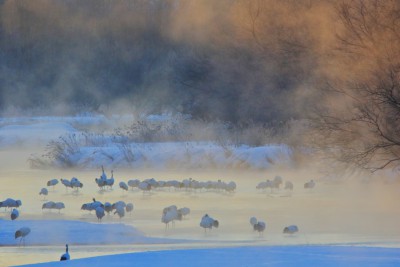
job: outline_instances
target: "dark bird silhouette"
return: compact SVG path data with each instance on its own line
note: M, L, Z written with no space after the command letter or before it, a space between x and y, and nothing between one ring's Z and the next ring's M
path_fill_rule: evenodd
M30 232L31 231L30 228L26 227L23 227L21 228L15 232L15 239L20 238L18 237L22 238L20 240L20 245L22 241L23 241L24 246L25 244L25 238Z
M61 256L60 261L70 260L70 256L68 250L68 244L66 244L66 252Z
M19 217L19 213L17 209L13 209L11 215L11 219L14 220L18 218Z

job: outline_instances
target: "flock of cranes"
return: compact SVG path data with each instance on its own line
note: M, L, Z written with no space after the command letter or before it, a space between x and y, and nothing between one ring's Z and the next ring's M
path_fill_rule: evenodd
M123 181L119 183L119 187L123 190L128 191L129 187L131 190L138 189L144 193L149 192L153 190L160 190L164 189L175 190L183 190L193 192L207 191L209 192L211 191L223 193L231 193L235 192L236 188L236 183L232 181L228 182L225 182L221 180L201 182L191 178L185 179L181 181L175 180L157 180L153 178L143 180L135 179L130 179L127 183L123 182Z
M280 176L275 176L273 180L266 179L268 180L259 183L256 187L256 189L260 190L265 191L269 188L271 193L275 191L275 190L279 190L281 185L283 182L283 178ZM284 190L290 191L294 191L294 186L292 182L290 181L285 181ZM314 188L315 186L315 182L314 180L310 180L304 184L304 188L310 190Z
M138 189L145 193L154 190L166 189L173 190L181 190L197 192L202 190L231 193L236 191L236 182L210 181L204 182L189 178L181 181L175 180L164 181L151 178L140 181L139 179L130 180L126 183L122 181L118 184L121 189L125 191ZM116 214L120 219L124 217L126 213L131 213L134 208L133 203L126 203L123 201L118 201L114 203L106 202L103 203L93 198L91 202L81 204L81 210L85 210L90 212L94 211L99 223L105 215ZM187 207L179 208L174 204L163 209L161 215L161 222L165 224L165 230L169 229L170 223L174 226L175 221L180 221L192 211ZM70 180L66 179L52 179L47 182L47 187L54 187L61 182L67 189L70 188L76 191L83 188L83 184L78 178L74 177ZM100 190L111 190L115 182L114 174L111 170L111 177L108 178L102 166L102 172L100 177L94 179ZM284 180L279 176L275 176L274 180L267 180L259 183L256 187L256 189L265 191L270 188L271 192L275 190L279 190ZM22 201L8 198L0 203L0 207L11 208L11 220L16 220L19 216L18 208L22 205ZM220 226L219 221L207 214L201 218L199 226L203 228L206 233L212 229ZM262 236L266 227L266 223L254 217L250 217L251 228ZM48 201L42 204L42 210L56 210L60 213L62 209L65 209L65 204L61 202ZM15 232L15 239L20 238L20 245L25 243L25 238L32 230L28 227L22 227ZM290 225L283 228L283 234L294 234L299 231L297 225ZM306 190L310 190L314 188L315 184L314 180L310 180L303 185ZM293 191L294 187L292 182L286 181L284 185L284 190ZM39 193L45 199L49 192L48 188L42 187ZM68 244L66 244L66 253L62 255L61 260L69 260Z
M213 191L220 192L233 193L236 189L236 183L232 181L226 182L220 180L216 181L208 181L204 182L195 180L191 178L185 179L181 181L175 180L157 180L154 178L143 179L145 180L134 179L128 180L127 183L123 181L118 183L119 188L125 191L139 189L144 193L148 193L154 190L160 190L164 189L175 190L183 190L195 192L202 191ZM112 189L115 182L113 171L111 171L111 176L109 179L106 174L102 166L102 173L99 178L95 178L95 181L98 186L100 190L108 190Z

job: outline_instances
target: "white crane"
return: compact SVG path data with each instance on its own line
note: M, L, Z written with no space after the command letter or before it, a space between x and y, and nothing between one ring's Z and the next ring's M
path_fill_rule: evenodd
M70 182L71 188L75 188L76 191L78 191L80 190L78 189L83 187L83 185L79 180L78 178L74 177L72 177Z
M96 210L96 208L102 206L100 207L104 207L104 206L100 201L96 201L94 197L93 199L93 202L89 203L86 203L81 206L81 210L87 210L91 212L92 210Z
M255 224L257 224L258 221L256 217L251 217L250 219L250 223L252 226L253 228Z
M304 186L305 189L310 189L310 190L314 188L315 187L315 183L314 180L310 180L310 181L305 183Z
M142 181L144 182L140 182L138 186L139 189L143 191L143 195L145 192L149 192L150 191L152 186L148 182Z
M225 186L225 190L230 193L232 193L236 190L236 186L237 187L235 182L232 181L230 182Z
M132 203L128 203L125 208L127 213L128 211L131 215L132 210L133 212L134 207Z
M54 190L55 185L57 185L59 183L57 179L51 179L53 180L49 180L47 183L47 186L52 186L53 188L53 192Z
M186 216L190 213L190 208L186 207L185 207L178 209L178 213L182 216L179 216L182 218Z
M104 204L104 208L105 212L107 212L108 215L112 210L113 209L111 203L109 202L105 202Z
M178 211L177 206L173 205L170 206L163 209L163 211L161 221L166 224L166 230L169 226L169 224L171 221L174 227L174 221L178 219L178 220L182 218L182 214L179 214Z
M106 184L106 180L101 179L99 178L95 178L95 181L97 185L98 185L101 190L103 190Z
M42 204L42 210L47 209L51 210L55 206L55 202L51 201L49 201Z
M112 188L112 187L114 184L113 170L111 170L111 178L106 180L106 185L110 187L111 190Z
M260 189L264 191L268 188L272 189L271 190L272 193L273 183L273 181L267 180L263 182L260 182L256 187L256 189Z
M107 180L107 175L105 173L104 168L105 167L101 166L102 170L102 175L100 177L101 180Z
M70 255L68 251L68 244L66 244L66 252L61 256L60 261L70 260Z
M39 191L39 195L43 195L43 197L44 195L43 200L45 200L47 195L48 195L48 190L46 188L42 188L40 192Z
M114 214L118 214L118 215L120 219L125 216L125 209L121 206L117 206L116 211L115 210Z
M103 207L99 206L100 207L97 207L95 211L96 211L96 217L99 219L97 220L101 222L101 220L105 215L105 211Z
M54 203L54 204L52 208L55 209L57 209L59 212L60 214L60 210L65 208L65 206L63 202L58 202Z
M71 182L67 179L63 179L61 178L60 180L62 184L66 187L66 191L68 191L68 187L72 188Z
M140 185L140 180L136 179L132 179L128 181L128 186L132 188L130 189L133 190L133 188L138 187L139 183Z
M19 217L19 213L17 209L14 208L11 213L11 220L14 220L18 218Z
M127 191L128 190L128 186L125 182L121 181L119 184L119 187L123 190Z
M259 232L260 236L262 236L264 231L266 227L266 226L265 222L262 221L258 221L257 223L253 225L253 230Z
M23 227L21 228L15 232L15 239L20 238L20 244L19 242L20 246L22 241L24 246L25 244L25 238L31 231L29 227Z
M283 233L292 234L293 234L299 231L297 226L295 225L291 225L286 227L285 227L283 231Z
M200 224L200 226L204 228L206 233L207 228L208 229L212 230L212 227L218 228L219 226L219 222L211 217L207 214L205 214L202 218Z
M102 171L102 173L100 177L99 178L95 178L95 181L97 185L98 185L101 190L104 190L104 188L107 184L107 176L104 171L104 167L102 166L101 165Z
M280 185L282 184L283 180L281 176L277 175L278 176L275 176L272 182L273 182L273 188L275 188L279 189Z
M0 203L0 207L9 208L17 208L22 205L22 204L21 200L15 200L11 198L7 198L7 199L1 202Z
M293 191L293 189L294 187L292 182L288 181L287 182L286 180L284 189L286 190Z
M127 206L125 202L123 201L118 201L113 204L112 205L112 209L116 209L121 208L123 209Z

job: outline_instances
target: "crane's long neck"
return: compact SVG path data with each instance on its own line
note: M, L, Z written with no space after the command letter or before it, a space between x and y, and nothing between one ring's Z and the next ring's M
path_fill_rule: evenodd
M68 253L68 245L66 245L66 253Z

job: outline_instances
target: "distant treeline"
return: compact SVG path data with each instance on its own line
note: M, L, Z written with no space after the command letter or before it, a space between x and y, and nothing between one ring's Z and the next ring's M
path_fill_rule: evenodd
M314 89L324 75L320 69L322 52L332 33L328 32L331 8L329 1L209 0L115 0L42 0L38 1L2 0L0 5L0 106L2 111L13 110L40 110L48 112L98 111L102 109L119 110L125 107L156 113L168 110L191 114L194 118L226 121L243 124L248 122L273 124L303 116L305 109L315 96Z

